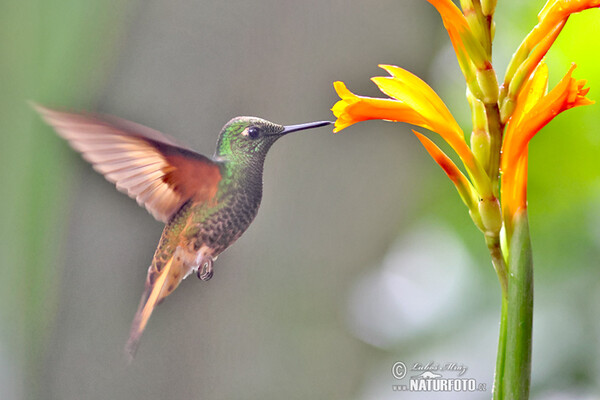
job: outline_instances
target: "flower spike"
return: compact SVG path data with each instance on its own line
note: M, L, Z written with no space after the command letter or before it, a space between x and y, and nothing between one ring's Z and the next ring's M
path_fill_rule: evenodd
M378 119L411 123L439 134L461 159L463 166L458 165L430 139L418 131L413 132L429 154L453 182L475 225L481 230L500 284L502 295L500 331L493 398L498 400L509 399L529 399L533 310L533 267L527 210L528 149L531 139L549 122L560 113L571 108L594 103L587 96L586 81L572 78L575 64L552 90L548 93L548 69L543 60L565 25L571 14L593 7L600 7L600 0L548 0L538 17L538 23L522 42L510 61L502 86L498 82L492 63L492 43L495 32L494 16L497 0L459 0L462 11L454 4L457 0L428 0L440 14L451 41L467 85L466 93L472 116L471 140L466 141L462 130L442 100L425 82L402 68L389 65L379 65L390 75L374 77L373 81L387 97L382 99L358 96L348 90L342 82L335 82L335 88L341 99L332 108L336 118L335 133L359 121Z

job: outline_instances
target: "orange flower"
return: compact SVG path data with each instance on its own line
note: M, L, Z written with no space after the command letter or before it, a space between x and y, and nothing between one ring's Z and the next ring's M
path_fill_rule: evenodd
M332 110L337 119L334 132L338 132L348 126L360 121L371 119L380 119L399 122L405 122L426 128L439 134L454 147L461 147L460 143L464 144L464 135L458 124L437 94L423 81L409 72L398 67L389 65L379 65L385 70L392 75L388 77L373 77L372 81L377 84L380 90L393 99L382 99L358 96L349 91L343 82L335 82L334 87L341 99L333 106Z
M406 121L430 129L430 126L424 118L419 114L406 104L392 99L383 99L358 96L348 90L343 82L336 81L333 86L341 99L333 106L332 111L337 118L335 125L334 132L336 133L349 126L355 123L367 120L375 119L379 119L391 121Z
M373 119L379 119L400 122L405 122L425 128L437 133L449 144L462 160L478 192L484 196L492 193L490 180L481 166L476 159L465 141L463 132L454 118L443 102L431 87L414 75L399 67L388 65L379 65L391 75L387 77L375 77L371 80L377 84L381 91L392 98L384 99L358 96L348 90L343 82L335 82L334 86L341 99L333 106L332 111L337 118L334 131L337 132L357 122Z
M532 76L525 84L518 97L515 109L507 124L502 150L501 168L502 172L501 191L502 195L503 213L507 227L511 226L512 218L519 209L527 208L526 200L528 144L536 133L561 112L577 106L593 104L593 102L585 97L590 88L584 88L586 81L582 80L577 81L571 76L575 66L574 64L563 78L552 91L544 95L547 86L548 72L546 64L541 62L534 72Z

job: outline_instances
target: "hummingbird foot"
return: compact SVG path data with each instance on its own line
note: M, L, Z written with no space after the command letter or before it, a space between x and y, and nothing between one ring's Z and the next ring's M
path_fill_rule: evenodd
M213 258L209 256L206 256L202 258L200 265L197 271L197 275L199 279L203 281L207 281L211 279L213 275Z

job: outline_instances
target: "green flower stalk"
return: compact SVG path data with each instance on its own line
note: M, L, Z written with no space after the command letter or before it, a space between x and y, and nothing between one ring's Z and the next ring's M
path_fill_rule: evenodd
M501 288L501 318L493 399L527 399L529 394L531 367L533 304L533 269L527 212L527 187L528 145L533 136L563 110L594 103L585 97L589 90L583 81L572 78L574 64L559 83L548 93L548 70L543 58L560 33L571 14L600 5L600 0L549 0L538 16L539 22L525 38L514 54L500 86L491 61L496 0L460 0L462 11L450 0L427 0L436 8L449 35L467 86L467 98L472 114L472 133L468 144L461 128L438 95L422 80L402 68L388 65L380 66L391 75L371 79L388 98L373 98L355 95L340 81L333 84L341 99L331 108L337 118L334 133L358 122L373 119L410 123L438 134L447 142L461 161L466 174L424 134L413 131L433 159L439 164L455 186L474 223L483 233Z

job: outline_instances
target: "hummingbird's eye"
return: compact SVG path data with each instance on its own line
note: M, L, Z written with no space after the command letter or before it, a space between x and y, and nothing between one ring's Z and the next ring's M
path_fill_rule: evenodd
M250 138L255 139L259 136L260 132L260 130L258 127L254 126L251 126L247 129L247 133Z

